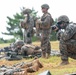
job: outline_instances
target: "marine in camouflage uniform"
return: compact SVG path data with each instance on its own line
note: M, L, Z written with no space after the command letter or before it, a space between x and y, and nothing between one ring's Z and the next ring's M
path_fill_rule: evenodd
M33 56L37 56L40 57L41 55L42 49L41 51L40 47L36 46L31 44L32 45L28 44L23 44L25 45L21 47L21 53L23 56L27 56L32 55ZM38 56L38 55L39 55L40 56Z
M21 54L21 48L24 44L23 40L19 40L18 42L17 40L14 44L14 48L13 51L17 53L18 54L16 55Z
M24 28L24 32L23 37L25 43L30 44L32 43L32 37L33 33L34 21L33 16L31 14L32 10L30 9L25 9L24 11L23 9L23 14L26 15L24 21L21 22L21 27Z
M72 59L76 59L76 25L73 23L69 23L69 18L65 15L63 15L58 18L58 22L60 25L63 30L64 28L64 32L62 34L61 32L60 39L60 47L61 57L61 61L62 59L61 65L65 65L69 63L68 58L69 57L74 58Z
M15 41L15 45L14 43L15 47L14 51L18 54L20 54L24 56L32 55L37 56L37 54L41 55L42 49L41 51L40 47L36 46L31 44L32 45L28 44L26 44L22 41L24 40L20 40L16 42Z
M41 16L41 20L38 20L37 23L38 24L40 25L41 31L41 42L42 56L44 58L48 58L50 55L51 51L50 38L51 27L53 20L50 13L48 13L49 5L48 4L44 4L40 7L42 8L42 12L44 13L42 17Z

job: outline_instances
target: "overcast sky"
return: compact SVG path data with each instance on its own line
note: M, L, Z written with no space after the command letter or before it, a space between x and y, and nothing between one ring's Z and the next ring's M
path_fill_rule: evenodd
M0 0L0 39L1 37L5 39L12 38L8 36L6 36L1 34L1 32L6 32L7 30L6 31L7 22L6 24L7 18L6 19L7 16L11 17L15 14L17 13L15 12L20 12L20 8L24 6L24 7L31 8L33 7L37 12L38 10L38 15L41 16L42 14L41 9L41 5L47 3L50 7L49 11L54 19L57 18L59 17L57 16L63 15L67 15L69 17L70 21L76 22L76 0Z

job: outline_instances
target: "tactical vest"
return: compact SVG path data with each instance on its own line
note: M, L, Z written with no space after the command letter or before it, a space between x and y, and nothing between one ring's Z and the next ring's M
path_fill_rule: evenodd
M72 38L75 40L76 40L76 27L76 23L73 23L73 24L75 27L74 26L75 30L75 33Z
M49 15L50 17L50 24L49 22L46 26L42 25L39 25L41 29L50 29L50 28L53 23L53 18L52 18L50 13L48 13L44 16L42 16L41 21L44 21Z
M70 23L71 25L72 28L73 26L73 31L74 35L70 38L76 40L76 23Z

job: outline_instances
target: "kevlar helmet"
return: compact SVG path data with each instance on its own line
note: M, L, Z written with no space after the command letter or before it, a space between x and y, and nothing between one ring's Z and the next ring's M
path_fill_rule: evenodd
M65 15L63 15L58 18L58 22L62 21L63 22L69 22L69 18Z
M14 45L17 46L21 46L19 45L23 46L24 44L23 40L18 40L20 41L16 41Z
M49 5L48 4L44 4L40 7L43 8L49 9Z
M30 9L24 9L22 13L24 14L28 14L32 12L32 10Z

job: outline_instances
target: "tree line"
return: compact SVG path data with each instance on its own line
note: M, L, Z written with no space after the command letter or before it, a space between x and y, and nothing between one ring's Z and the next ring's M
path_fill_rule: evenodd
M6 43L10 42L10 43L15 41L17 39L21 39L22 41L23 37L23 32L21 27L20 26L20 22L23 18L24 20L24 16L21 12L19 13L15 13L17 14L13 15L13 18L12 18L8 16L7 15L7 20L9 21L6 21L7 25L6 29L7 29L8 32L2 32L3 35L7 35L14 36L14 38L9 40L5 40L2 38L0 38L0 43ZM52 32L51 36L50 34L51 39L49 40L57 40L56 37L56 33L54 32ZM39 13L32 8L32 12L31 15L33 15L34 20L37 16L37 13ZM32 39L34 41L38 40L36 39L38 38L34 36ZM54 22L55 24L57 22L57 18Z

